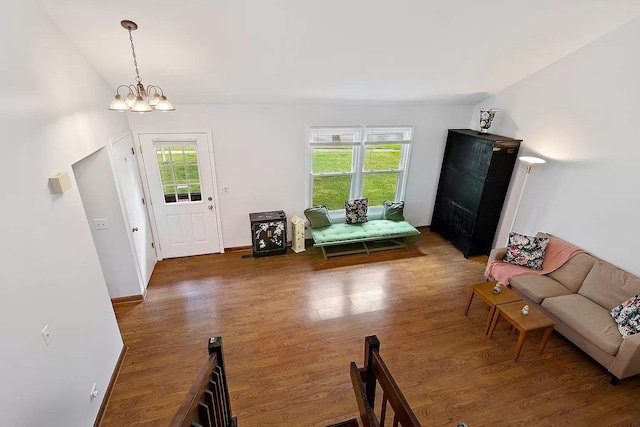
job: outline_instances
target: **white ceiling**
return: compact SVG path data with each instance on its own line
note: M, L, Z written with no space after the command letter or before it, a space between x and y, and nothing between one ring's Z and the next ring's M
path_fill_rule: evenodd
M136 21L140 28L133 33L141 76L144 84L160 85L173 103L244 103L248 102L323 103L474 103L507 87L639 15L640 0L447 0L99 0L37 0L40 4L80 51L114 89L120 84L132 84L135 76L127 32L119 25L122 18Z

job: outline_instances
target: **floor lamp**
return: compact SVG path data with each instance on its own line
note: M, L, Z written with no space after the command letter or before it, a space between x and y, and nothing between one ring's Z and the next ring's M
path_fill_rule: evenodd
M520 205L521 201L525 188L528 176L531 172L534 165L539 164L543 164L547 162L543 159L535 157L523 156L519 158L520 162L524 163L527 167L526 173L519 196L511 225L509 231L509 235L513 231L513 227L514 227Z

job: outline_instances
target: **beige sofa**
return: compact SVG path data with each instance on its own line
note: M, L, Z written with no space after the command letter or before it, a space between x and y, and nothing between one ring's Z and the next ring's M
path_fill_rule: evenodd
M617 381L640 373L640 333L623 338L609 312L615 307L631 297L640 293L640 279L610 264L585 253L580 253L568 261L558 269L546 275L527 274L511 277L509 286L522 297L556 322L555 330L564 336L602 365L613 375L611 383L615 385ZM501 261L506 253L506 248L496 248L491 253L488 262Z

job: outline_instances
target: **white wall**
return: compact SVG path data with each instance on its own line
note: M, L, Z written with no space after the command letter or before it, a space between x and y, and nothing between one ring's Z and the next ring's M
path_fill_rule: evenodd
M548 163L535 169L529 178L515 227L516 232L532 233L542 230L563 238L635 274L640 274L637 256L640 250L640 230L636 225L640 203L640 194L637 189L640 148L637 125L640 114L640 20L636 19L476 106L495 107L499 109L491 132L524 139L520 155L534 155L546 158ZM495 243L502 246L505 241L525 172L524 166L520 165L513 179L503 221ZM477 107L470 125L478 128Z
M249 212L284 209L289 219L294 215L303 216L306 189L305 158L306 151L305 130L308 125L415 124L415 130L406 195L406 218L417 226L430 224L446 137L447 129L467 127L472 109L468 106L369 106L285 105L177 105L175 112L128 116L134 133L140 130L193 130L212 129L218 186L229 186L229 194L220 194L221 219L225 247L250 246Z
M0 252L0 334L2 338L0 372L0 426L92 426L122 346L120 335L78 190L75 186L62 195L51 194L48 177L62 171L72 172L70 165L101 147L113 136L123 133L128 128L125 118L105 111L112 93L95 71L77 53L33 0L4 2L0 5L0 55L2 62L0 69L0 128L2 132L0 148L3 158L0 174L3 189L0 193L0 234L2 241ZM52 343L46 346L40 332L47 323L54 337ZM100 390L100 397L91 403L88 395L94 382Z
M134 254L128 239L127 231L114 180L108 153L106 148L102 148L83 159L73 165L73 170L95 245L110 297L115 298L119 297L144 294L144 288L139 278ZM109 229L97 230L94 225L94 219L107 219Z

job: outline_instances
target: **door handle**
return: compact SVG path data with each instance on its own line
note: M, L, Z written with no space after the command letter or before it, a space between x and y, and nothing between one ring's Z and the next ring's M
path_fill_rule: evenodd
M132 232L135 232L139 230L138 227L133 227L132 230Z
M211 210L213 210L213 205L208 205L208 209Z

